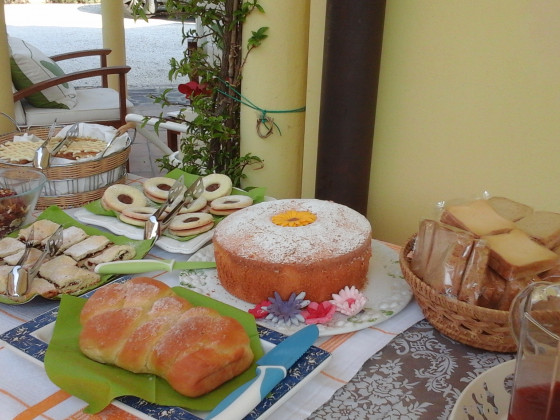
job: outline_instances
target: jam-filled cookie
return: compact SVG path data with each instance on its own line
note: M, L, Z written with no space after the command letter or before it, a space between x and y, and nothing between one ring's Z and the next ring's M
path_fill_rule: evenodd
M207 231L213 228L214 222L212 215L205 213L187 213L175 216L168 227L169 232L174 235L184 237L199 234Z
M202 195L210 202L220 197L226 196L231 194L232 188L232 182L229 176L221 174L211 174L202 178L204 189Z
M157 209L153 207L146 206L142 206L138 207L136 206L132 206L124 209L119 215L119 219L125 223L130 224L136 226L143 227L148 219Z
M139 190L131 186L120 184L115 184L107 188L101 199L101 204L103 208L120 213L126 208L132 206L139 207L146 206L147 201L143 193Z
M251 197L243 195L230 195L218 198L214 200L210 203L210 213L221 216L226 216L232 213L241 209L249 206L253 204L253 200Z
M146 180L143 185L144 190L144 194L151 200L157 203L161 203L165 202L168 197L170 189L175 182L175 180L171 178L163 177L154 177Z
M208 202L204 196L200 196L193 201L187 204L187 203L179 210L179 214L191 213L200 212L207 212L205 210L208 204Z

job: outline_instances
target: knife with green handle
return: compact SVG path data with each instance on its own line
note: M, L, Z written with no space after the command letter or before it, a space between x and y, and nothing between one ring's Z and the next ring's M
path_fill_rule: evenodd
M163 260L145 259L140 260L131 260L110 262L98 264L95 268L94 272L101 274L135 274L156 271L171 271L176 270L199 269L216 268L216 262L188 261L180 261L161 259Z

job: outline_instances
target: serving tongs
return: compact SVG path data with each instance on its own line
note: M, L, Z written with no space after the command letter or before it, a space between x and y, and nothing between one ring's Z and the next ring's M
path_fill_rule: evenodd
M55 155L65 146L70 142L79 136L79 124L73 124L68 130L65 135L63 139L49 152L46 147L40 152L41 156L40 156L38 164L42 166L35 166L35 160L39 158L37 158L37 151L34 160L34 166L43 169L47 169L50 165L50 158ZM43 148L41 146L39 149Z
M134 123L129 122L122 126L117 129L114 135L109 141L102 152L101 153L97 158L99 160L103 158L107 153L113 142L118 138L126 133L128 129L134 128Z
M25 293L20 294L20 288L21 284L20 279L20 272L23 268L23 263L27 260L30 250L33 246L34 242L34 230L33 226L32 226L25 242L25 247L23 252L20 258L16 264L8 274L7 287L7 291L10 296L15 297L19 297Z
M170 189L167 200L161 206L154 214L150 215L145 225L144 232L144 239L148 239L152 240L152 246L167 228L171 221L182 207L186 205L188 207L203 190L202 177L197 178L193 184L187 189L184 184L184 177L180 176L175 182Z
M151 248L166 229L173 218L182 207L188 208L194 201L205 190L200 176L189 188L185 188L182 175L172 186L168 195L168 198L154 214L150 215L145 225L144 236L144 240L151 240ZM200 269L215 268L215 262L185 261L145 259L147 260L136 260L116 261L103 263L96 265L95 272L102 274L124 274L143 273L151 271L162 270L170 271L175 270Z
M49 129L48 134L46 139L35 152L33 162L33 167L40 169L44 169L48 168L50 159L50 153L47 147L48 144L51 140L54 135L56 127L56 117Z
M63 228L61 225L47 240L43 251L35 263L28 269L24 267L25 261L28 257L30 248L33 246L34 238L33 240L34 232L33 227L31 230L26 241L26 245L24 253L16 265L12 269L8 275L7 291L10 296L15 297L22 297L29 292L33 280L37 275L45 257L48 255L53 258L58 252L62 244L62 236Z

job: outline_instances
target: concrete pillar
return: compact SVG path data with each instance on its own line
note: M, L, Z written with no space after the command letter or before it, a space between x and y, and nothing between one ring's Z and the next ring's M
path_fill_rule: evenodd
M4 7L4 0L0 0L0 86L4 86L6 88L0 89L0 111L4 112L14 118L14 111L13 96L11 87L12 85L9 58L9 51L7 39L7 34ZM0 115L0 134L15 131L15 128L12 122L7 118Z
M268 27L268 37L261 46L251 52L243 71L242 95L254 104L263 109L276 111L296 109L305 106L307 66L309 15L309 0L260 0L265 13L253 12L244 25L243 41L245 45L252 32L261 27ZM244 186L266 186L268 195L278 198L299 198L301 194L301 183L305 112L267 113L277 125L270 136L266 138L260 138L256 128L261 113L242 104L241 111L241 154L250 153L264 159L264 168L256 170L250 167L245 170L248 179L242 182ZM261 134L266 131L261 125Z
M126 65L126 56L123 6L122 1L108 0L101 0L102 30L103 46L112 50L111 54L108 57L108 66L117 66ZM118 76L112 75L108 78L109 87L119 91Z

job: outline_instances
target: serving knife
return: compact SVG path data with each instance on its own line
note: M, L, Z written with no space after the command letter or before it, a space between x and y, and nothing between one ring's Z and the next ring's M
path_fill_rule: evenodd
M318 327L312 324L298 331L276 346L257 361L256 377L231 393L210 412L206 419L223 420L232 420L241 419L251 412L267 395L274 387L286 377L288 369L305 353L318 337Z
M94 270L96 273L103 274L135 274L153 271L169 271L178 270L197 269L216 268L216 262L184 261L176 261L172 259L164 259L160 260L150 259L143 259L141 260L130 260L101 263L96 266Z

